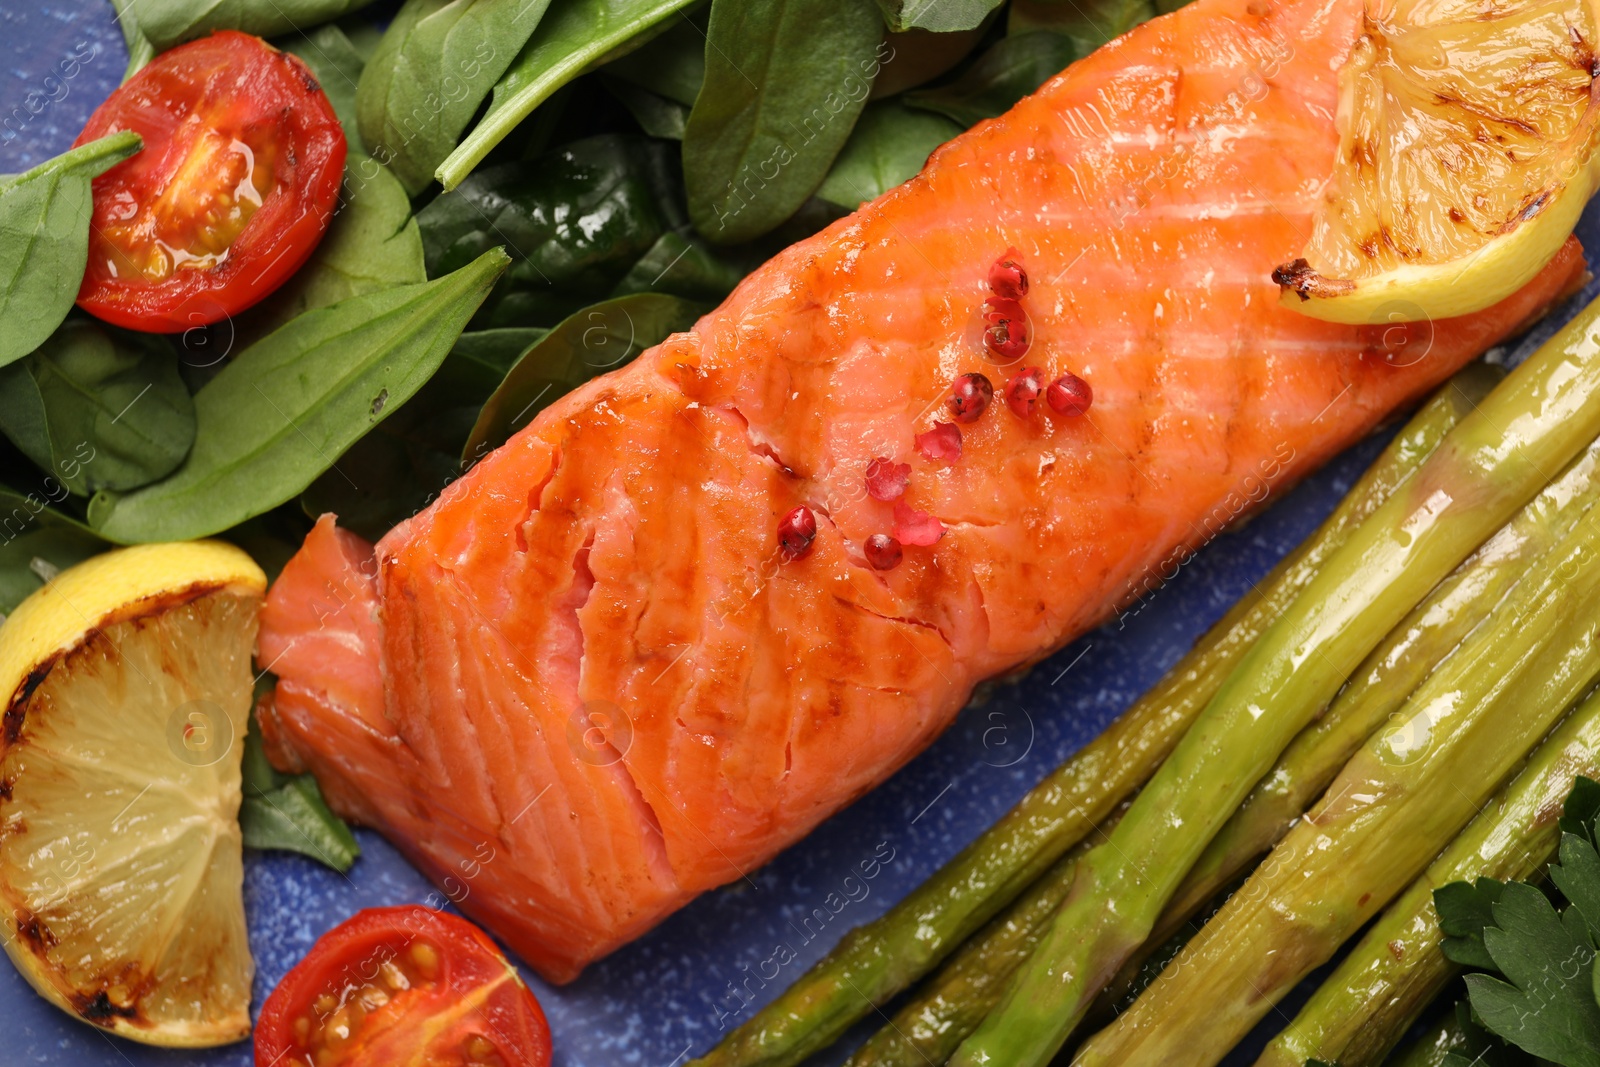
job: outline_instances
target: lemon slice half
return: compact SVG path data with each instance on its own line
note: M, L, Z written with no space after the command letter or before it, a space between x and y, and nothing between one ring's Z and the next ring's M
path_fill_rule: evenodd
M43 996L89 1023L138 1041L168 1046L210 1046L247 1037L252 963L247 942L241 891L240 763L252 691L251 659L265 576L246 554L226 544L199 542L133 547L101 555L63 572L28 598L0 628L0 885L0 937L17 968Z
M1340 73L1339 146L1334 173L1302 257L1274 271L1284 305L1317 318L1350 324L1458 316L1489 307L1528 283L1559 249L1600 180L1600 101L1597 16L1590 0L1368 0L1363 32Z

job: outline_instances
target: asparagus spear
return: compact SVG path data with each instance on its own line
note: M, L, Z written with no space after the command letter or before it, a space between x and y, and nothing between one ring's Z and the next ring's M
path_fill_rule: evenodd
M1353 533L1287 610L1252 647L1135 801L1109 841L1081 859L1072 889L1035 954L1013 975L1002 1002L951 1059L957 1067L1031 1067L1048 1061L1082 1017L1092 998L1147 937L1177 886L1222 824L1297 734L1329 701L1347 676L1425 594L1521 507L1600 430L1600 306L1591 305L1512 374L1452 432L1411 480Z
M1147 693L1098 736L1025 796L1010 812L882 917L855 929L789 989L689 1067L791 1067L832 1042L861 1017L920 978L1021 893L1149 777L1255 640L1317 574L1340 544L1415 472L1443 438L1493 387L1497 372L1477 363L1457 374L1416 414L1320 528L1245 596Z
M1031 951L1049 918L1069 890L1076 861L1088 848L1103 841L1125 809L1125 804L1081 842L1074 846L1003 912L965 942L917 994L886 1025L855 1051L843 1067L921 1067L943 1063L965 1035L970 1033L996 1001L1004 979Z
M1257 1067L1302 1067L1309 1057L1353 1067L1378 1064L1459 969L1445 958L1432 891L1447 883L1484 877L1525 880L1543 868L1555 854L1561 837L1555 818L1577 775L1600 777L1600 694L1586 700L1538 748L1523 771L1388 910L1257 1061Z
M1573 530L1418 689L1394 720L1353 757L1324 796L1137 1003L1078 1052L1075 1067L1132 1062L1214 1064L1283 996L1423 871L1600 673L1600 624L1590 607L1600 588L1600 510L1589 509ZM1135 816L1137 800L1122 825Z
M1450 1053L1457 1053L1465 1057L1470 1056L1470 1040L1467 1033L1462 1007L1458 1006L1455 1011L1448 1012L1435 1023L1420 1037L1394 1058L1391 1067L1442 1067Z
M1531 563L1567 534L1600 493L1600 448L1591 447L1426 597L1367 658L1321 717L1302 731L1205 850L1175 894L1145 946L1162 944L1194 914L1284 835L1371 734L1391 716L1434 667L1490 612ZM1130 983L1144 952L1141 948L1108 987L1107 994L1116 994Z

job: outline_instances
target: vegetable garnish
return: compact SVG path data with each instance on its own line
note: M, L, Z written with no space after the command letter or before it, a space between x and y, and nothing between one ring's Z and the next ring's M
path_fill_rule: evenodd
M250 307L287 280L316 247L332 216L346 157L346 140L330 102L302 62L254 37L233 31L223 31L164 53L117 90L96 111L76 142L81 145L117 131L132 130L144 139L145 150L96 178L88 262L77 303L95 315L122 327L172 333L216 322Z
M374 1067L420 1062L476 1067L547 1067L551 1058L550 1034L542 1010L517 973L483 932L464 920L429 907L414 905L363 910L322 936L306 957L285 976L264 1003L253 1050L257 1067Z

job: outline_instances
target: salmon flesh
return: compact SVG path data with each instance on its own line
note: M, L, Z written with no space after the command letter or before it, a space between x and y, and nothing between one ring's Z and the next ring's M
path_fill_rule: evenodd
M273 587L261 621L260 660L280 678L262 722L275 762L315 772L334 809L387 835L450 896L552 981L565 981L701 893L752 870L891 774L950 724L978 681L1033 663L1143 594L1241 512L1307 473L1545 308L1584 268L1574 241L1524 290L1481 314L1440 322L1350 328L1281 309L1271 271L1305 246L1337 152L1337 71L1361 30L1362 0L1199 0L1126 34L936 152L919 176L772 259L696 325L558 402L373 548L324 517ZM1023 366L1082 376L1094 392L1086 415L1014 414L999 398L962 432L960 458L928 459L914 440L942 420L955 376L982 371L1000 385ZM988 267L1013 248L1028 273L1032 349L1009 368L990 363L981 344ZM898 567L876 571L863 554L869 536L917 525L943 533L934 545L907 544ZM809 556L791 561L779 550L779 521L804 504L819 526ZM865 470L879 456L912 468L904 498L891 504L867 494Z

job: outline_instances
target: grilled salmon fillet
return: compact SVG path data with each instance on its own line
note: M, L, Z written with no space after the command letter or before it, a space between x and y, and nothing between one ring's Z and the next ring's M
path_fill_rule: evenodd
M262 722L276 763L315 772L336 811L381 830L460 904L551 980L564 981L697 895L756 867L901 766L952 721L978 681L1038 660L1148 590L1248 506L1305 474L1547 306L1584 268L1573 241L1523 291L1479 315L1433 323L1357 328L1313 320L1280 308L1270 271L1302 248L1334 164L1337 70L1360 29L1362 0L1199 0L1114 41L1013 108L940 148L921 175L770 261L694 327L564 398L372 548L324 517L273 587L261 621L260 661L280 678ZM1000 400L966 426L959 459L937 462L919 453L914 437L943 419L953 377L980 370L999 382L1023 365L1083 376L1095 396L1087 414L1015 416ZM1028 272L1032 349L1014 368L996 369L979 344L988 267L1012 248ZM865 492L865 468L878 456L912 467L903 505L937 518L944 535L883 572L866 564L865 539L896 528L895 506ZM793 561L778 546L779 521L800 504L813 509L819 528L809 556Z

